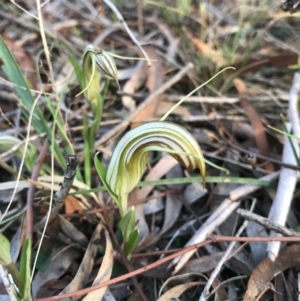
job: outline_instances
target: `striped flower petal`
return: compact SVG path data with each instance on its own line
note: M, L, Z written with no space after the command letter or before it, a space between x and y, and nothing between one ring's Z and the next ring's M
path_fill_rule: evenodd
M113 153L106 175L106 182L114 193L119 196L125 195L132 191L140 180L145 170L149 151L163 151L167 152L177 160L181 165L190 170L199 169L204 183L206 171L203 154L199 145L193 136L183 127L173 123L162 121L156 121L143 124L129 131L119 142Z

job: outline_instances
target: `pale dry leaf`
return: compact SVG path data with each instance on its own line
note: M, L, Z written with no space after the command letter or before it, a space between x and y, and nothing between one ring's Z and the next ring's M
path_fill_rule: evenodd
M251 242L249 243L251 250L252 256L252 260L255 265L259 264L267 255L267 250L266 252L267 247L267 243L265 242ZM263 226L249 220L246 230L248 236L251 237L258 236L262 237L266 237L269 235L268 234Z
M160 232L160 236L161 235L170 229L176 222L180 214L182 206L182 202L180 198L177 195L169 194L166 197L165 212L164 223L162 228Z
M148 79L146 85L150 93L152 93L159 89L163 84L163 68L162 70L163 63L160 57L156 52L155 48L150 45L144 46L144 48L150 58L151 59L156 60L151 63L151 67L147 69L148 71ZM140 122L144 122L145 120L154 119L157 115L157 110L162 99L162 95L157 95L151 104L147 105L134 116L131 121L132 121L136 127Z
M165 212L164 223L160 234L164 233L173 226L177 219L181 211L182 206L182 202L179 197L177 193L175 194L168 194L166 197ZM183 176L183 171L181 165L177 164L166 174L166 179L173 178L178 178ZM183 187L183 185L168 185L168 188L173 189L179 189ZM182 195L181 192L180 195Z
M20 251L22 247L25 240L26 224L24 221L23 217L21 223L21 224L11 240L10 251L10 252L13 262L16 262L20 253Z
M190 183L186 188L184 192L184 196L185 200L188 205L191 205L198 200L203 197L207 194L207 190L205 189L204 191L202 183Z
M157 213L161 211L165 208L165 205L163 199L160 195L162 193L158 192L160 191L154 190L152 194L153 198L146 203L144 205L144 214L147 215L151 215ZM157 196L157 197L154 196L158 195Z
M174 105L174 103L166 102L167 101L162 101L159 106L157 112L157 116L162 116L166 114ZM177 106L172 112L172 114L176 115L183 116L187 117L191 115L188 109L183 106Z
M125 84L123 87L123 92L130 94L135 92L136 91L143 85L146 80L148 75L146 62L140 66L140 67L131 77ZM132 97L128 95L124 95L123 97L122 95L122 102L124 106L125 107L132 112L136 109L136 105L135 101Z
M182 268L181 273L204 273L208 271L213 270L224 255L225 252L219 252L210 255L202 256L198 258L192 259Z
M133 75L141 69L144 63L143 61L138 61L136 65L128 67L124 69L119 69L118 67L118 77L117 75L118 81L122 81L130 79ZM96 45L96 43L93 44Z
M93 283L93 286L109 280L111 276L113 265L113 248L112 244L111 239L107 230L105 230L106 246L105 250L105 254L100 268L98 273ZM98 289L91 292L87 294L85 298L81 301L101 301L107 289L107 287L103 287L103 288Z
M221 50L215 50L211 44L209 43L205 43L198 39L193 37L190 34L190 38L195 48L199 50L200 54L201 55L206 58L213 62L219 68L220 68L225 65L226 65L226 61L224 58Z
M69 284L60 294L64 294L78 290L84 287L88 280L93 267L95 256L97 252L97 244L95 244L95 240L96 240L100 239L103 226L99 223L94 232L91 238L80 265L78 270L75 276Z
M157 301L170 301L171 298L177 298L181 296L185 291L192 287L199 285L199 282L189 282L191 283L187 283L179 285L178 285L172 288L165 293L159 298L158 297Z
M206 283L207 279L208 278L204 275L196 272L194 273L189 273L181 274L169 277L164 283L160 289L159 294L160 295L161 295L163 291L168 291L173 287L174 287L179 284L193 282L192 279L194 279L196 277L204 278L205 280L205 282L198 281L198 285L202 285Z
M149 172L145 178L145 181L148 181L160 179L162 177L171 169L176 165L179 163L174 159L174 158L169 155L166 155L161 158L157 163ZM154 187L155 186L147 186L142 188L142 193L141 197L145 198L146 197L147 197Z
M78 243L84 246L85 246L88 244L88 240L84 234L74 226L71 222L66 219L61 215L58 215L62 232L69 238L74 242Z
M157 163L149 172L145 178L145 181L155 180L159 179L175 166L179 163L172 157L167 155L160 159ZM149 237L149 229L145 220L144 213L144 208L145 204L143 203L135 205L135 209L142 224L138 225L138 229L140 226L145 236L140 237L140 242L139 247L143 247L143 246L148 244L150 239L152 241L153 236ZM144 187L135 191L134 196L138 199L142 199L147 197L154 188L154 186L148 186ZM130 204L130 199L132 200L131 196L129 200L129 206ZM158 235L155 236L158 238Z

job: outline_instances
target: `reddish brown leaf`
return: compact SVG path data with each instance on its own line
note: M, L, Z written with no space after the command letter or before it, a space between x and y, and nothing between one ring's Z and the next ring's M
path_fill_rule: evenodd
M268 284L278 273L282 272L287 269L294 267L300 264L300 258L299 254L300 250L300 244L294 244L290 246L283 249L279 254L275 261L271 261L269 257L265 258L254 270L250 278L248 283L248 287L243 300L246 301L253 301L264 291Z
M81 212L83 209L81 203L73 196L67 196L66 200L65 201L65 213L70 214L74 213L75 212Z
M250 122L253 129L256 144L259 150L260 154L266 157L270 156L270 152L268 143L263 124L259 115L255 109L252 105L248 100L246 93L246 86L244 82L237 78L234 81L235 86L238 91L241 104ZM266 164L266 169L271 172L274 172L274 165L270 162Z

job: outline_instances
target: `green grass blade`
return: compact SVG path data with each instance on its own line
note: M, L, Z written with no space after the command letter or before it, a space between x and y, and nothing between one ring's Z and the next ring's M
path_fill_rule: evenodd
M28 120L30 112L34 102L34 99L31 93L29 84L23 75L15 59L9 49L6 45L1 35L0 37L0 56L3 61L3 64L2 68L5 73L10 81L15 85L15 89L17 94L21 100L23 105L21 108L22 113ZM35 109L36 114L33 115L32 125L38 133L42 133L46 131L44 127L47 127L47 123L43 116L42 112L38 106Z
M83 128L84 148L84 170L85 182L90 188L91 186L91 161L90 134L90 129L88 125L87 117L85 116L84 115L83 122Z
M231 183L247 185L255 185L264 187L268 187L275 188L277 183L273 181L267 181L254 178L229 177L225 176L223 177L206 177L206 183ZM199 176L192 177L186 178L185 177L179 178L162 179L158 180L138 182L137 187L141 187L152 186L181 184L200 183L202 182L202 178ZM100 187L87 190L79 190L76 192L70 193L70 195L85 194L89 195L92 192L102 192L107 190L106 187ZM102 181L102 177L100 175L100 166L96 166L97 171ZM100 163L103 169L104 168L100 161L97 159ZM94 163L96 164L96 159Z
M31 293L31 270L30 266L31 260L31 250L32 246L31 239L27 238L23 247L21 255L20 270L21 277L23 284L20 289L20 294L22 298L22 300L26 301L30 301L32 300Z

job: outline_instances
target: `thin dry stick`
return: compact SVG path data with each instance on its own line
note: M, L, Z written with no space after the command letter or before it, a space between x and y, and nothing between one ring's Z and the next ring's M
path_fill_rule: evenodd
M243 185L231 191L230 196L223 201L219 206L203 224L197 231L187 244L187 246L195 244L205 240L206 236L211 233L226 220L231 213L239 206L238 200L242 197L260 189L260 186L252 185ZM185 254L181 257L175 259L172 263L172 265L176 265L175 269L173 273L177 273L184 265L194 253L195 249L190 252ZM279 172L275 172L261 178L259 180L272 180L278 177Z
M130 273L120 276L110 280L88 288L83 289L76 292L66 294L52 297L42 298L35 299L35 301L49 301L60 300L66 298L77 298L97 289L118 283L150 270L186 253L204 246L205 245L214 242L229 242L233 241L242 242L267 242L271 241L292 242L300 242L300 237L244 237L209 235L206 240L194 245L185 248L173 254L159 260L146 266L136 270Z
M285 225L295 187L297 182L298 172L287 168L283 167L280 172L278 187L269 215L269 219L281 225ZM300 130L298 110L298 95L300 88L300 73L295 73L292 87L291 87L289 95L289 103L288 114L291 124L291 128L294 135L300 137ZM289 139L286 135L284 138L284 145L282 161L289 164L297 165L297 159L296 161L294 150L296 151L297 156L299 156L299 147L294 138ZM280 243L273 242L268 244L267 250L269 258L274 261L278 254L280 247ZM272 231L270 235L276 235Z
M138 25L139 35L142 36L144 35L143 18L143 16L142 5L143 5L141 0L136 0L137 13L138 17Z
M26 221L26 238L28 238L32 239L33 229L33 223L34 219L33 214L33 202L35 194L36 189L36 185L30 184L27 195L27 200ZM47 153L50 145L48 138L44 143L44 144L36 161L33 169L31 179L35 180L36 181L38 177L42 164Z
M116 7L111 1L107 0L103 0L110 9L114 12L116 16L122 24L125 30L132 40L137 46L140 50L146 59L147 61L148 67L152 66L149 58L147 54L141 46L137 39L135 37L131 30L129 28L123 17Z
M300 233L293 230L280 225L279 224L274 222L269 219L243 209L239 208L236 212L240 215L245 219L255 222L263 226L268 229L273 230L285 236L299 236L300 238Z
M64 174L64 178L63 183L60 190L56 193L55 206L52 210L52 198L53 188L51 191L51 198L50 202L49 209L47 216L42 219L36 227L37 230L43 228L41 239L38 246L37 253L38 255L42 244L43 238L45 234L47 226L50 220L51 220L57 215L64 203L66 197L67 197L68 193L72 186L76 173L76 168L78 163L77 159L75 155L70 155L67 159L67 166ZM33 278L34 272L38 257L36 255L32 270L31 281Z
M211 273L210 277L205 286L201 294L199 301L204 301L208 299L209 293L210 288L212 285L215 279L219 273L223 265L228 259L232 250L237 242L231 242L228 247L226 251L212 273ZM248 221L244 221L242 225L238 231L236 235L238 237L240 236L246 227L248 223ZM251 206L250 210L253 211L257 201L255 199Z
M130 123L145 107L151 104L151 102L155 100L157 96L163 93L182 78L186 73L194 67L192 63L189 63L174 76L165 83L147 98L146 99L129 117L111 130L106 133L101 139L96 142L95 147L96 148L102 145L114 137L122 133Z
M54 202L55 206L53 208L49 208L49 212L47 216L46 216L37 224L35 228L36 230L40 230L44 225L49 223L58 213L62 207L67 196L71 188L72 188L73 182L75 178L77 165L78 163L77 159L75 155L72 155L68 156L66 164L67 164L66 169L64 173L64 178L63 182L59 191L57 191Z

